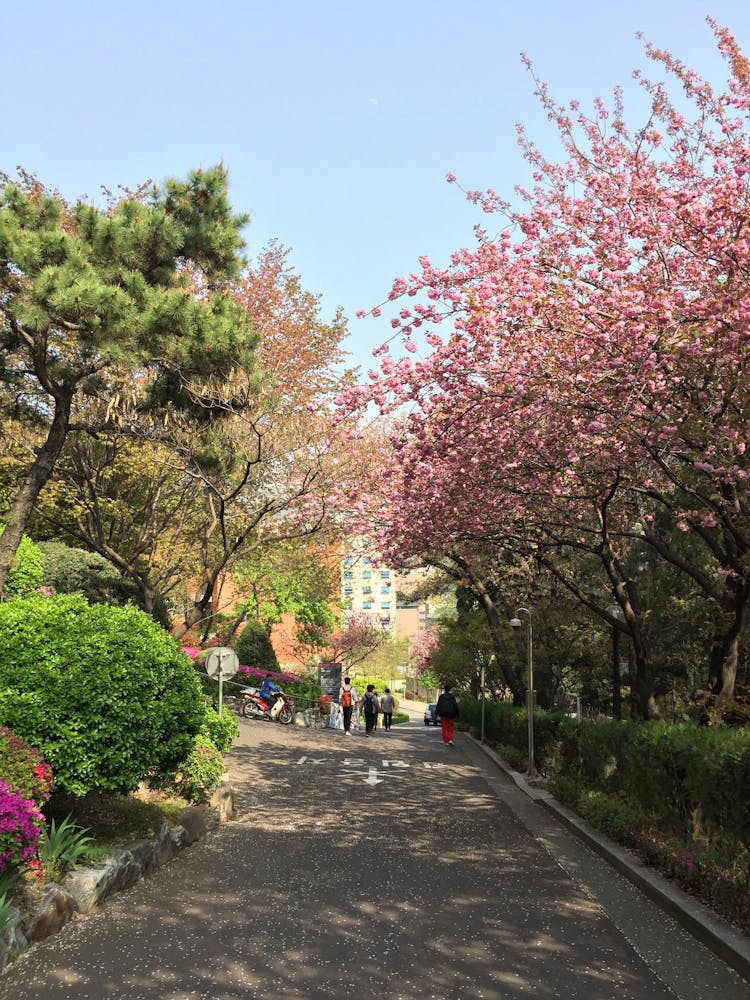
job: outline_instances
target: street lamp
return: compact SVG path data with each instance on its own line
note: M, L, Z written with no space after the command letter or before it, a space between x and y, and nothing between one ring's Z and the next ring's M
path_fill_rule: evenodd
M517 630L521 628L522 622L518 616L523 613L528 617L527 638L527 651L528 671L527 690L526 694L527 700L528 732L528 758L527 777L537 777L538 773L535 767L534 742L534 722L533 713L534 701L533 678L533 647L531 613L528 609L521 607L516 610L516 617L510 620L511 627Z
M624 614L619 604L611 604L606 609L607 613L616 620L612 627L613 653L612 680L613 687L612 702L613 719L621 719L621 684L620 669L619 646L620 630L617 622L624 621Z
M482 662L480 676L481 698L481 718L480 741L484 746L485 740L485 665L483 660Z

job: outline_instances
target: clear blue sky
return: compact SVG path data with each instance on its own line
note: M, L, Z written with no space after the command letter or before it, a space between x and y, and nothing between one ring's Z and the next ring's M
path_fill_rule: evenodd
M648 67L636 31L717 83L725 79L706 14L730 28L750 55L750 4L745 0L535 0L378 0L212 0L29 0L24 4L0 0L3 46L0 169L12 174L18 163L69 197L98 197L101 187L133 186L224 160L229 170L233 205L253 217L245 237L252 255L273 236L292 249L291 262L308 290L322 294L326 317L341 303L349 318L353 359L368 367L370 350L390 335L389 318L356 320L355 311L381 303L395 277L415 270L419 254L444 263L452 249L472 244L472 224L486 221L444 177L451 170L468 189L490 187L509 196L529 175L516 143L515 123L523 122L536 142L554 155L555 147L519 55L525 51L557 100L608 98L617 84L625 85L632 126L642 123L644 106L630 77L634 67Z

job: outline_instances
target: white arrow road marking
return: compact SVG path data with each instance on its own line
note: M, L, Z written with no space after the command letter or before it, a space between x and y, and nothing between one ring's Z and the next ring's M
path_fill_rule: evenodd
M395 774L391 772L383 772L374 767L370 767L367 771L344 771L340 772L341 776L366 776L362 779L367 783L373 785L380 783L385 780L377 775L382 775L392 779L402 780L404 776L400 774Z

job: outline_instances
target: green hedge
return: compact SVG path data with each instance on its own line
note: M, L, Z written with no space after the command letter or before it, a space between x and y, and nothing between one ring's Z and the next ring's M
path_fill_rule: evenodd
M193 749L193 740L204 721L207 712L192 662L181 652L177 643L148 615L135 608L91 605L79 596L40 596L9 601L0 605L0 722L37 748L53 769L53 791L78 795L94 792L129 793L151 774L166 775L174 771Z
M746 840L750 810L750 729L703 727L688 723L670 724L660 722L634 723L611 720L581 720L536 709L534 713L535 761L554 782L629 802L639 814L648 815L663 826L693 836L699 828L705 833L728 835L740 842ZM526 757L528 732L526 710L506 703L485 703L485 738L489 743L514 747ZM467 728L480 727L481 703L470 699L460 700L461 724Z

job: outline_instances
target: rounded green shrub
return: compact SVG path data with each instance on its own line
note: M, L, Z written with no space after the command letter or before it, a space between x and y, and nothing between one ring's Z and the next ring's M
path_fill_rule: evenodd
M53 769L53 791L81 796L90 792L130 793L149 775L171 774L185 758L205 718L205 706L193 666L176 643L150 616L135 608L91 605L79 596L35 597L0 603L0 722L37 748Z
M237 639L234 648L241 664L256 668L265 671L279 671L279 664L267 630L261 623L254 621L249 621L244 627Z
M239 734L239 724L235 715L229 709L223 707L221 717L208 699L206 705L206 712L200 732L207 737L216 749L223 755L230 749L232 742Z
M43 560L44 584L48 585L56 594L80 594L93 603L109 603L118 604L126 602L118 599L124 586L122 575L108 560L96 553L75 547L71 547L57 541L39 542Z
M217 786L224 771L224 762L221 754L206 734L202 732L195 737L192 749L180 766L175 774L164 786L192 802L199 802L205 800L209 791Z

